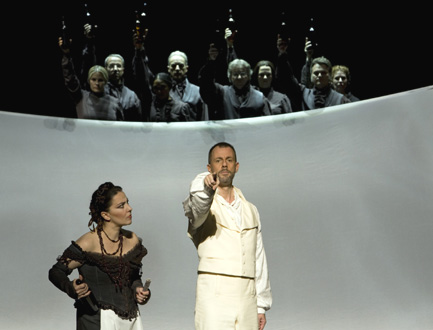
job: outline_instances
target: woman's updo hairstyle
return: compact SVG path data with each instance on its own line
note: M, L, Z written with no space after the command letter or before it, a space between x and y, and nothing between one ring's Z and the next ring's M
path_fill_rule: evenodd
M157 80L159 80L163 82L171 89L173 85L173 80L170 74L169 74L165 72L160 72L156 74L154 81Z
M110 182L106 182L101 184L97 190L92 194L91 202L89 207L90 211L89 214L91 218L88 224L89 229L92 224L93 224L92 230L95 230L95 223L97 229L102 227L104 220L101 215L101 212L106 212L110 208L112 199L117 193L122 191L122 188L120 186L116 186Z

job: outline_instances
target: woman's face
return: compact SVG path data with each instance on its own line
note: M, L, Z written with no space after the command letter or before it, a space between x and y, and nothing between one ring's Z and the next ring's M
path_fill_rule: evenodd
M164 81L157 79L155 79L152 89L156 97L160 100L166 100L169 98L169 94L170 90L168 85Z
M97 72L96 72L90 77L89 82L91 91L95 93L103 93L106 83L102 74L103 73Z
M333 84L335 89L339 92L343 94L344 94L347 87L348 83L347 75L341 70L339 70L334 74L333 79Z
M272 79L272 70L270 66L266 65L259 67L257 79L259 87L259 88L263 89L267 89L271 87Z
M130 225L132 222L132 208L129 204L129 200L128 199L123 191L119 191L116 195L114 195L111 201L111 205L107 211L101 214L105 220L110 221L114 225L121 227L126 225Z

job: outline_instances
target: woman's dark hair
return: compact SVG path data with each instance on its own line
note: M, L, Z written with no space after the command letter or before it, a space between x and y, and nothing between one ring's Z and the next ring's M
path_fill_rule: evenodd
M260 60L255 66L254 70L254 74L258 74L258 70L263 66L269 66L271 69L273 75L275 70L274 64L271 61L267 60Z
M120 186L116 186L110 182L105 182L99 186L97 190L92 194L92 199L89 207L90 211L89 214L91 218L88 224L89 229L93 223L93 230L95 230L95 223L97 228L101 228L104 221L100 213L106 211L110 208L112 199L117 193L122 191L122 188Z
M169 73L164 72L160 72L155 76L154 81L156 80L160 80L163 81L171 90L171 88L173 85L173 80Z
M259 69L263 66L268 66L271 68L272 80L274 80L275 71L275 67L273 63L271 61L267 60L259 60L261 61L257 62L254 68L252 77L252 81L254 85L257 85L258 83L258 73Z

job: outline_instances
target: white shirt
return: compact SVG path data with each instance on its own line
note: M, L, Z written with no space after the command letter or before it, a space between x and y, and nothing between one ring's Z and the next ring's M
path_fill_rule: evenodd
M238 195L235 190L234 192L234 200L232 203L228 203L221 195L217 194L218 199L222 204L226 206L227 210L231 216L232 219L234 219L236 224L239 229L241 229L242 219L242 205Z
M209 173L205 172L196 176L191 184L189 196L184 200L183 205L185 214L193 228L197 228L201 226L207 218L213 199L215 192L204 185L204 179ZM261 227L260 227L257 234L256 257L256 262L255 279L257 298L258 313L263 313L271 308L272 302L272 297L267 265L267 261L262 238ZM235 198L233 202L229 204L221 195L216 196L223 204L227 206L227 210L232 216L238 227L241 228L242 214L241 202L239 197L235 191Z

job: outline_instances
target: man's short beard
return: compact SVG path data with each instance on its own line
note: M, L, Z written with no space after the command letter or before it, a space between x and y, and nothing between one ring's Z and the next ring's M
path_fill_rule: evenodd
M231 172L230 171L230 175L226 177L227 176L222 177L218 175L219 180L220 182L219 186L225 187L226 186L231 186L235 175L235 173Z

